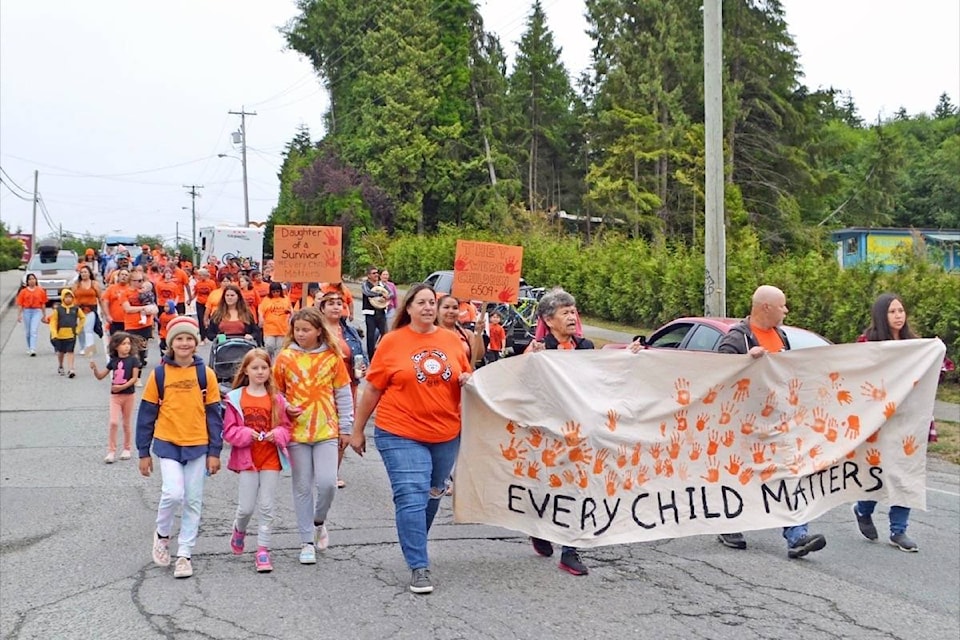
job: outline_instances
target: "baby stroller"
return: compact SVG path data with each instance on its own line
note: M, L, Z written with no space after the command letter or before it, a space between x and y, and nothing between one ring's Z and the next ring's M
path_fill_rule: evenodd
M239 337L226 337L222 342L214 341L211 347L208 363L215 373L219 389L222 397L232 389L232 382L243 359L248 351L257 347L256 342Z

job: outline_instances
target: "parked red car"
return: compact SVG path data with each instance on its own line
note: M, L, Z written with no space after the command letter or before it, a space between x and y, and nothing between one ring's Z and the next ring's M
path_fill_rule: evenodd
M697 351L716 351L722 338L732 326L739 322L740 318L685 317L671 321L648 336L636 336L646 348L668 348ZM780 327L786 333L792 350L830 345L830 341L814 332L796 327L784 325ZM629 345L623 344L606 344L603 349L623 349Z

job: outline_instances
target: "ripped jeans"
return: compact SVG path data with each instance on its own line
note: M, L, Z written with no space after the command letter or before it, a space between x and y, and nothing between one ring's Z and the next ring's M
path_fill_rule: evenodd
M437 512L458 453L460 437L441 443L425 443L398 436L377 427L375 431L375 444L385 466L392 488L398 537L404 557L410 569L429 568L427 549L427 535Z

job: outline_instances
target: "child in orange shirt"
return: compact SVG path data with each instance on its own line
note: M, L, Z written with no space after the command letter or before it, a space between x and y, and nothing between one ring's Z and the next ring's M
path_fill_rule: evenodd
M323 551L329 546L329 536L324 523L336 491L338 450L348 445L353 425L353 407L350 376L343 359L338 340L324 325L321 312L312 306L296 312L287 336L287 345L277 357L273 372L278 391L286 397L290 405L286 411L294 421L290 447L293 496L301 545L300 564L316 564L316 549Z
M166 339L169 322L178 316L175 299L168 299L163 309L158 318L160 340L159 345L160 351L163 352L167 350L167 344Z
M489 315L489 321L488 330L489 340L484 361L488 364L496 361L500 359L501 353L505 347L506 338L505 329L501 326L502 318L500 313L496 311L492 311Z
M239 474L238 493L238 505L229 545L236 556L243 553L247 526L259 499L258 533L255 566L257 572L273 571L269 553L271 528L275 511L275 497L281 469L286 467L291 424L286 412L286 403L282 395L278 394L272 378L270 356L265 350L257 348L247 352L233 382L233 389L225 398L224 440L232 445L227 468Z

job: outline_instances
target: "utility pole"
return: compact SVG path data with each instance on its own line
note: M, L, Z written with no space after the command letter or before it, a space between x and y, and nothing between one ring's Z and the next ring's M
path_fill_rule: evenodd
M247 146L246 142L245 117L249 115L257 116L256 112L246 112L242 106L240 111L228 111L229 114L240 115L241 119L240 135L241 139L241 157L243 177L244 213L244 226L249 227L250 220L249 207L247 169Z
M722 97L722 17L721 0L704 0L704 53L705 121L705 260L704 316L726 317L725 288L726 284L725 265L726 254L725 245L724 184Z
M38 189L38 170L35 170L34 175L34 188L32 214L32 225L31 256L35 253L38 241L37 236L37 219Z
M175 245L176 251L179 251L180 242L179 233L179 221L175 221Z
M195 204L196 198L201 196L196 189L204 189L203 185L183 185L183 188L186 188L191 196L191 207L192 229L192 242L191 246L192 250L192 262L196 267L197 263L196 225L196 215Z

